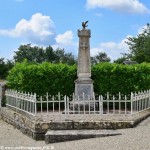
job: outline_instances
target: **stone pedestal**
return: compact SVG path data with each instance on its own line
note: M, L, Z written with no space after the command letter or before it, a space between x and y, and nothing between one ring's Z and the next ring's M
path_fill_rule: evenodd
M91 79L84 80L82 79L78 79L76 80L75 81L75 95L76 99L81 100L88 100L93 99L93 80Z
M80 30L78 30L79 43L78 58L78 63L77 74L78 78L79 79L75 80L75 95L76 99L84 100L92 99L93 95L93 80L89 77L91 77L91 68L90 51L90 42L89 40L91 36L91 34L90 30L84 29Z

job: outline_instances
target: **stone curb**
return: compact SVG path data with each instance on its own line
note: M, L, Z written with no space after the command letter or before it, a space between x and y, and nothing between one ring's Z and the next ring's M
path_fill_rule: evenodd
M45 135L45 143L47 144L51 143L62 142L76 140L84 139L93 138L101 137L112 136L120 135L122 134L118 132L113 130L49 130Z

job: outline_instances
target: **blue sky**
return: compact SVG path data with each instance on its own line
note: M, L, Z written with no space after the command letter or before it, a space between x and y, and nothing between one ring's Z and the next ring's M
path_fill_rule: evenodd
M95 55L99 52L106 52L111 59L114 60L122 56L121 53L128 52L128 45L125 44L126 38L130 36L136 36L141 30L149 22L150 14L150 5L149 0L83 0L0 0L0 58L3 57L7 59L12 59L15 51L17 51L18 47L23 44L31 43L32 46L41 46L45 47L51 45L54 49L59 48L64 48L66 52L71 52L77 56L78 50L78 41L77 30L82 28L81 23L87 20L89 20L88 27L91 31L90 45L91 51L91 56Z

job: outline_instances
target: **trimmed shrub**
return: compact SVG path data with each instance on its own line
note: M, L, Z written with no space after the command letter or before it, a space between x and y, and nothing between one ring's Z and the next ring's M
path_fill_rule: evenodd
M46 62L41 64L30 64L26 62L21 63L17 63L10 72L7 78L8 83L8 88L14 89L16 90L29 92L36 93L40 96L45 95L47 91L50 95L56 95L59 91L63 95L71 95L74 91L74 82L77 77L77 71L76 66L70 66L63 64L51 64ZM94 90L96 94L100 94L104 95L108 92L114 94L121 92L123 94L130 94L131 92L145 90L150 89L150 64L142 63L144 64L130 65L125 65L106 63L101 63L92 67L92 78L94 81Z
M54 95L58 94L58 92L65 95L69 95L74 92L74 81L77 77L76 76L76 66L70 66L63 64L52 64L45 62L41 64L30 64L26 62L22 62L24 63L17 63L15 67L11 70L7 78L9 88L21 91L23 91L35 93L40 96L45 95L47 91L50 95Z
M105 94L108 92L112 94L115 94L120 92L123 94L131 94L129 93L134 92L150 89L150 64L142 63L144 64L128 65L115 64L105 63L101 63L94 66L93 65L92 72L92 78L94 81L94 87L95 93L104 95Z

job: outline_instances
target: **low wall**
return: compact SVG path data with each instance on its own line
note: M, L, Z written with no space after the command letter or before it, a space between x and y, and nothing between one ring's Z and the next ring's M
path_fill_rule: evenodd
M1 110L1 118L6 122L12 125L18 129L21 130L22 133L26 134L36 140L42 140L46 137L44 137L47 130L47 127L46 129L42 128L42 130L40 130L36 129L36 127L38 123L36 122L34 117L24 113L18 111L18 112L15 111L5 107L4 109L4 106Z
M93 129L97 130L102 129L115 129L132 128L144 119L150 116L150 111L145 111L142 116L141 114L140 117L136 119L127 121L109 121L105 120L89 121L82 121L84 120L78 121L72 121L74 120L66 121L59 121L55 122L51 121L45 121L38 119L35 117L22 112L13 110L5 107L2 107L1 110L1 116L4 121L12 125L18 129L25 134L31 137L36 140L45 140L45 135L48 129L49 130L65 130L78 129L76 130L85 129Z
M3 102L1 101L3 100L5 96L5 92L7 88L5 80L4 82L0 82L0 109L1 107Z

